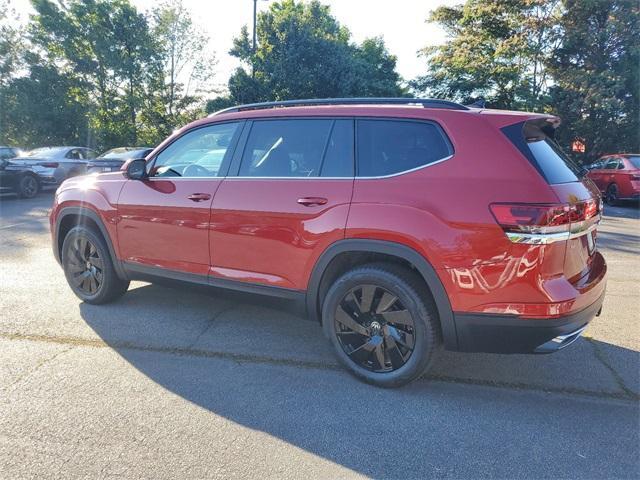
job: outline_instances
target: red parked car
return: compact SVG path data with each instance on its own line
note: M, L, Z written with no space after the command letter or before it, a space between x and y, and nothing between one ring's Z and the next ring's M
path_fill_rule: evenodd
M248 105L231 108L190 124L168 138L144 160L132 160L119 172L68 180L58 189L50 218L54 252L74 293L85 302L101 304L123 295L132 279L171 279L287 298L304 304L310 317L320 321L340 361L357 376L379 386L399 386L423 374L439 346L464 352L549 353L571 344L600 310L605 292L606 264L596 247L596 227L602 214L598 190L551 140L560 120L550 115L471 108L443 100L404 99L307 100Z
M606 155L590 166L588 176L596 185L602 193L606 202L612 205L616 204L620 200L640 200L640 154L616 154L614 155Z

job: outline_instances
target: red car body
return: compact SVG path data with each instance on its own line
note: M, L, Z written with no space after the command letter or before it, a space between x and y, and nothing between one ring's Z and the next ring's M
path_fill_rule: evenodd
M592 180L608 201L614 202L618 200L636 200L640 199L640 154L616 154L604 156L589 168L588 177Z
M80 221L94 225L106 238L119 275L130 279L163 277L285 297L303 301L310 317L319 318L323 294L344 265L354 265L370 256L394 258L419 272L436 304L444 346L450 350L516 353L552 351L571 342L601 309L606 285L606 262L595 247L595 226L600 217L599 192L590 180L576 178L569 181L551 184L522 151L518 132L533 124L549 130L557 125L557 119L548 115L490 110L388 105L330 105L244 110L219 114L194 122L173 134L146 158L149 164L177 139L200 127L234 121L246 123L263 119L345 119L358 125L361 119L395 119L438 124L452 145L452 153L439 161L407 171L375 177L266 178L239 176L232 165L225 174L215 178L164 178L128 179L124 171L68 180L58 189L50 217L54 253L59 260L65 232ZM555 208L561 220L547 220ZM526 232L518 229L524 224L532 226ZM247 141L241 133L237 145Z

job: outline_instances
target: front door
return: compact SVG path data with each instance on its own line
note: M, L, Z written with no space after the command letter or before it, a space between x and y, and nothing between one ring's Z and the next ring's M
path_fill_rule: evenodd
M298 290L305 290L307 279L317 257L332 243L343 238L353 187L353 121L349 119L291 119L257 120L246 125L249 132L242 155L237 155L228 178L222 182L213 203L211 223L212 281L223 279L255 283Z
M148 267L198 275L205 281L209 268L209 230L210 210L214 196L226 172L241 129L241 122L232 122L205 126L188 131L173 141L150 160L148 165L149 177L144 180L130 180L125 183L118 202L118 220L117 228L120 256L132 268Z

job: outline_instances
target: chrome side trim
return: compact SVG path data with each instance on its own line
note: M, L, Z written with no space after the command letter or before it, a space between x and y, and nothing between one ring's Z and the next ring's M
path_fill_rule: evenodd
M514 243L525 244L544 245L554 243L560 241L565 241L583 236L591 233L596 229L600 221L600 217L598 217L596 222L582 222L575 228L570 231L553 233L531 233L505 232L509 240Z
M424 169L451 159L455 155L450 155L446 157L428 164L419 166L411 169L392 174L381 176L356 176L334 177L312 176L271 177L255 176L220 176L174 177L162 177L156 176L147 178L147 180L157 179L167 181L182 180L180 179L188 180L200 179L205 180L209 179L240 180L314 180L318 181L329 180L373 180L390 178L414 172L419 170Z
M292 180L290 179L303 180L373 180L390 178L414 172L419 170L424 169L451 159L454 155L453 154L436 161L410 169L392 174L380 176L360 176L338 177L307 176L301 177L269 177L247 176L229 176L224 179L231 180L236 179L247 180L254 180L252 179L261 180L267 179L274 180Z

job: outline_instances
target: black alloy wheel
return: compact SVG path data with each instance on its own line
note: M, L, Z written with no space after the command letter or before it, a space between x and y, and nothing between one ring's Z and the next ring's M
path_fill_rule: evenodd
M38 181L32 174L27 174L22 176L19 183L19 191L18 193L20 197L28 199L33 198L38 194L39 190L39 185Z
M356 267L346 272L331 285L322 301L322 321L325 334L332 344L337 358L353 375L366 382L382 387L397 387L408 383L422 375L428 368L440 343L439 324L437 310L424 281L417 272L400 265L385 263L374 263Z
M68 263L72 281L77 288L89 295L96 295L103 282L104 261L100 256L96 248L87 238L81 237L76 237L72 243L68 251Z
M110 252L104 237L93 229L83 225L78 225L70 230L66 235L61 249L61 259L67 282L75 294L85 302L93 304L102 304L107 303L121 296L128 290L129 280L119 277L114 267Z
M398 297L381 286L373 285L362 285L350 290L343 298L336 310L334 321L336 334L343 350L355 363L368 370L375 372L391 372L405 365L414 350L415 342L415 323L410 312L406 309Z

